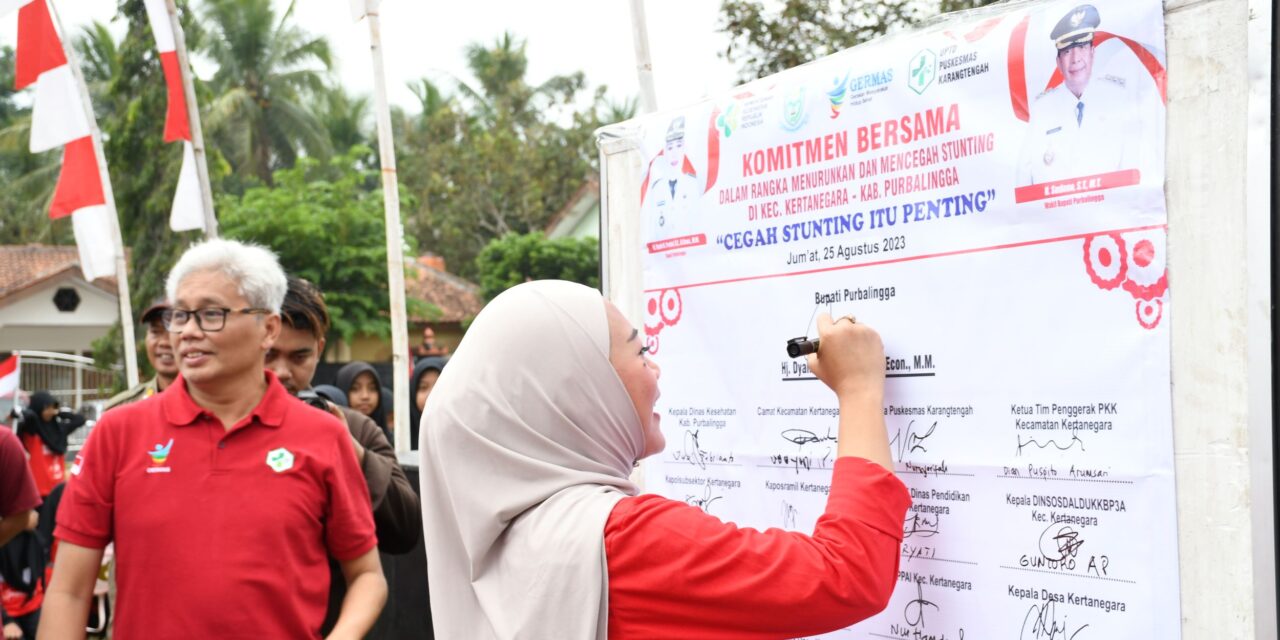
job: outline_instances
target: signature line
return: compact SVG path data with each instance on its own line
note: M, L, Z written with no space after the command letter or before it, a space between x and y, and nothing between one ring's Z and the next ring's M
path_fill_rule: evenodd
M886 373L884 377L888 378L921 377L933 377L937 375L936 372L929 372L925 373ZM789 377L781 378L782 382L801 381L815 381L819 379L816 377L811 376L807 377Z

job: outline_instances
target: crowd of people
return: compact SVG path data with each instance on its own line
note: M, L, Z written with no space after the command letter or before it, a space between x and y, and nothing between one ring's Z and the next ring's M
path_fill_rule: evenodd
M90 623L119 638L361 638L371 630L389 593L379 556L425 547L433 623L441 638L785 638L839 629L882 610L896 582L902 519L910 501L904 486L893 474L882 410L885 357L877 333L853 318L819 318L821 353L809 356L811 370L833 390L840 405L838 455L826 511L812 534L740 528L678 501L639 493L628 476L640 459L663 451L664 443L656 403L660 371L624 315L593 288L559 281L527 282L499 295L481 312L452 356L426 334L411 379L410 433L420 454L420 499L391 448L391 396L372 364L353 361L338 371L334 385L313 385L331 317L318 286L283 273L274 255L259 246L210 239L187 250L167 277L166 296L143 312L147 356L156 376L114 398L69 467L66 437L85 423L46 393L33 394L14 432L0 427L0 570L6 638L83 638ZM802 603L806 616L789 614Z

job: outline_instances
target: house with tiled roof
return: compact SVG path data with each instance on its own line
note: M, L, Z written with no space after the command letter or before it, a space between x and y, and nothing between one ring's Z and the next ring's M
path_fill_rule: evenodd
M117 321L119 312L115 278L103 278L88 282L81 271L76 247L29 244L0 246L0 351L37 350L84 354L92 350L92 342L105 335Z
M479 312L484 305L478 285L447 271L444 259L438 256L429 255L406 261L405 278L406 299L409 315L409 341L411 351L421 342L424 328L431 327L435 333L436 345L451 353L461 340L465 327ZM338 362L361 360L372 362L391 361L391 345L388 339L372 336L357 336L349 345L341 341L326 353L326 359Z

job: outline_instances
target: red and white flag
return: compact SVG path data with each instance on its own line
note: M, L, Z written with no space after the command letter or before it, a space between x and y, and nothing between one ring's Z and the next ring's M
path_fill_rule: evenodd
M181 66L177 54L174 34L165 0L144 0L149 22L153 32L166 82L168 102L164 132L164 142L183 141L183 159L170 216L170 226L173 231L205 230L204 204L198 180L187 105Z
M34 85L30 148L33 153L63 147L63 163L50 208L51 219L71 215L83 273L88 280L116 274L111 212L106 205L99 162L92 140L88 108L67 60L61 40L53 23L46 0L0 0L19 7L15 78L15 88L20 89Z
M13 398L15 393L19 386L19 378L20 372L18 355L14 354L4 360L0 361L0 398Z

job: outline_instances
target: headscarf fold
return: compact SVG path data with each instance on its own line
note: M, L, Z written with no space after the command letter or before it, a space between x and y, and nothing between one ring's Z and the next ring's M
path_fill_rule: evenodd
M439 637L500 640L560 638L572 640L605 639L607 632L607 566L604 551L604 525L617 500L637 492L628 476L645 445L633 403L609 361L609 331L603 298L594 289L560 280L520 284L498 296L478 315L433 390L423 418L420 469L433 624Z
M351 388L356 378L362 373L368 372L372 375L375 387L378 391L379 397L378 402L373 412L369 416L384 432L390 442L392 437L387 424L386 413L389 398L383 392L383 387L379 376L375 368L366 362L356 361L347 364L340 368L336 375L336 385L347 397L349 402Z

